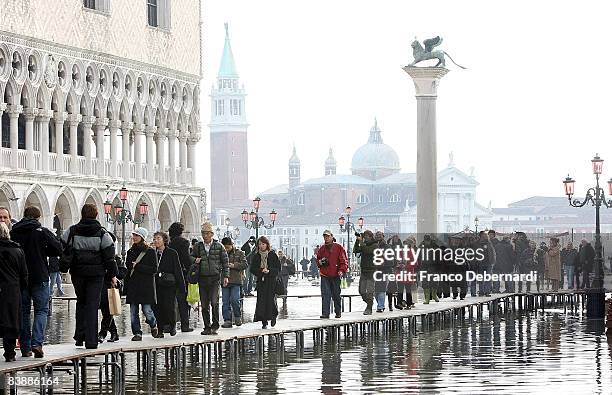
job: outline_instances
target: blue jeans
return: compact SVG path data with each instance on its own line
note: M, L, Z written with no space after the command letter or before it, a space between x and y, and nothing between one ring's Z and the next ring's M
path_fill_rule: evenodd
M232 311L233 313L233 317L237 318L241 318L240 298L240 294L241 286L237 284L228 284L228 287L221 287L222 293L222 313L224 321L232 322Z
M252 292L253 284L253 275L250 271L250 265L246 267L245 273L245 277L243 283L243 288L244 294L249 294Z
M142 331L140 321L139 310L139 306L142 306L142 311L145 316L146 321L149 326L153 329L157 326L157 321L150 304L141 304L143 305L135 304L130 304L131 322L131 329L133 334L136 335L137 334L142 335Z
M47 323L47 318L49 306L49 282L31 284L29 288L22 289L21 293L22 301L22 325L20 333L20 348L22 352L27 352L31 351L32 347L42 347L44 340ZM32 302L34 306L34 319L32 327L30 321L30 315Z
M61 273L59 272L52 272L48 274L50 274L50 278L49 291L51 297L53 294L53 290L54 286L57 286L57 289L60 294L64 294L62 287L62 280Z
M569 289L573 289L574 287L575 282L574 279L574 267L573 265L571 266L566 266L564 267L567 274L567 288Z
M340 277L329 277L321 276L321 280L320 284L321 286L322 308L322 316L329 316L330 312L330 307L331 301L333 298L334 306L334 310L336 314L341 314L341 300Z

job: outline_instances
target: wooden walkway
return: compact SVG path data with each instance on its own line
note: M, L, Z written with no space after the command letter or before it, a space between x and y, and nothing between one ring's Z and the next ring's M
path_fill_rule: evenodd
M304 349L304 331L312 331L313 342L339 341L343 332L345 339L355 339L364 334L407 329L416 333L418 326L424 330L457 322L467 318L482 319L485 308L490 315L511 311L519 311L541 309L550 304L558 304L574 309L585 302L583 293L561 291L557 293L523 294L496 294L490 297L468 297L464 300L445 300L428 304L418 304L410 310L387 311L366 316L360 312L344 312L341 318L321 319L317 316L294 319L280 319L274 328L262 329L260 323L246 323L241 326L228 329L221 328L216 336L205 336L196 331L188 333L177 332L177 336L156 339L144 334L142 342L133 342L127 336L114 343L103 343L95 350L76 348L74 344L44 345L45 358L38 359L21 357L17 349L17 362L0 362L0 372L5 378L16 377L18 372L35 370L39 373L41 380L53 377L54 369L60 366L71 368L74 376L74 392L78 393L87 386L87 368L95 358L102 373L102 365L113 374L107 375L107 382L112 384L114 393L123 393L125 380L125 354L137 354L137 369L149 374L156 371L157 351L165 352L166 359L179 371L186 365L187 353L191 356L191 362L205 364L224 355L229 358L235 358L254 342L256 352L264 353L264 338L268 336L268 351L273 341L275 350L284 349L285 336L294 335L296 352ZM41 394L50 390L41 386ZM101 357L106 362L100 363Z

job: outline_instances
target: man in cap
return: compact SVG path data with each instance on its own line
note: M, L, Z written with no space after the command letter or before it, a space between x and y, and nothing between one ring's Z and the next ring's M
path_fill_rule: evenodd
M317 252L317 265L320 269L321 283L322 309L322 314L320 318L329 318L330 310L330 299L333 299L334 304L335 318L341 318L341 308L340 283L342 275L348 271L346 252L340 244L335 243L333 235L330 230L323 231L324 245L319 248Z
M242 245L241 249L244 253L246 257L247 261L247 267L245 271L245 275L243 283L242 290L245 296L253 296L252 291L254 279L252 274L249 269L252 256L252 253L256 251L255 245L256 243L255 236L250 236L248 240Z
M196 244L193 249L192 255L195 259L195 263L199 265L198 279L200 298L202 306L202 312L204 324L204 330L200 333L203 335L216 335L219 327L219 297L221 281L225 288L228 284L230 274L228 262L228 255L222 244L213 239L214 232L212 223L206 221L202 226L201 232L203 241ZM211 320L211 306L212 308L212 323Z

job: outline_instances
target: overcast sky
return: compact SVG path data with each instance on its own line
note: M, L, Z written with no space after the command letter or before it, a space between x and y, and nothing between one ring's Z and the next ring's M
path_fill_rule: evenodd
M610 98L612 83L610 38L612 31L608 1L419 1L397 0L374 1L346 0L204 0L204 73L202 107L203 138L198 147L198 181L210 191L210 167L209 142L210 98L206 96L217 74L224 41L224 22L229 22L231 42L239 74L248 94L246 105L248 121L250 196L287 181L287 164L294 142L302 164L302 179L324 176L324 162L330 146L334 149L339 173L349 173L352 154L366 139L376 116L385 142L397 150L403 173L416 171L416 102L413 82L401 68L412 61L410 41L441 35L444 40L442 46L466 71L446 62L451 72L442 79L438 92L438 170L447 166L449 152L453 150L456 165L467 173L473 165L478 182L477 201L499 207L531 195L562 195L562 180L569 172L576 180L579 193L591 182L590 161L595 152L608 161L604 163L604 180L612 176L612 104Z

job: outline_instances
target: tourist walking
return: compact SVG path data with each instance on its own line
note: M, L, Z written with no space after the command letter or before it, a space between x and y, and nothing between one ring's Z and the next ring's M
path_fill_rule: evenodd
M396 279L389 281L386 292L388 301L389 311L393 311L393 307L394 307L402 311L403 307L399 302L400 287L403 294L404 288L404 284ZM402 263L402 259L395 252L395 248L399 247L400 249L404 246L398 234L395 234L387 241L388 247L394 250L393 256L393 260L390 261L392 273L396 274L400 274Z
M374 273L377 269L373 262L374 256L374 250L378 247L378 243L374 239L374 235L370 230L366 230L361 235L357 236L353 250L354 254L360 254L360 270L359 293L366 304L366 308L363 313L365 315L372 315L373 300L375 291L375 286Z
M309 260L305 257L307 256L303 256L302 260L300 262L302 279L306 279L308 276L308 272Z
M107 342L115 342L119 340L118 330L115 322L114 317L111 313L109 304L108 289L121 288L119 281L114 285L111 278L107 275L104 278L104 285L102 288L100 296L100 303L99 308L102 314L102 319L100 325L100 330L98 334L98 342L103 343L108 333L110 333L110 337ZM118 280L124 280L127 273L127 268L119 255L115 255L115 260L117 267L117 274L116 276ZM115 243L116 243L116 238L113 233L109 232Z
M320 318L329 318L331 302L333 301L335 315L336 319L341 317L341 291L340 284L343 274L348 271L347 258L346 252L342 246L334 241L334 236L330 230L323 231L324 244L317 250L317 264L320 270L321 284L322 313Z
M96 349L98 345L98 312L105 276L109 277L113 286L117 283L117 268L115 260L115 245L112 237L101 225L97 220L98 210L94 204L85 204L81 211L81 220L77 224L70 227L63 233L62 240L67 250L72 252L72 258L69 269L72 282L77 299L76 306L76 325L74 338L77 346L82 346L84 342L87 349Z
M196 244L192 252L197 268L197 281L199 288L204 327L201 335L216 335L219 328L219 298L221 282L224 287L228 285L229 275L228 257L224 247L218 241L213 239L214 232L212 223L207 222L202 225L201 230L203 241Z
M432 275L439 274L440 261L434 252L439 247L437 243L431 235L425 234L422 242L420 248L424 251L423 255L420 259L419 266L419 275L420 277L422 272L424 277L421 283L424 294L424 304L428 304L432 299L439 303L439 299L437 294L438 282L435 278L431 278L427 275ZM428 254L424 252L429 251Z
M164 232L159 231L154 233L153 238L153 244L156 250L157 263L158 267L157 273L155 277L157 300L157 306L156 315L159 332L158 337L163 339L165 330L172 336L176 336L176 314L175 314L177 294L186 294L186 287L182 269L178 254L175 250L168 248L169 240L168 234Z
M63 289L62 284L62 279L60 271L60 266L59 264L60 260L60 256L52 256L48 258L48 263L50 279L49 292L50 299L54 293L54 288L57 288L56 296L64 296L66 295Z
M467 284L466 275L468 263L467 259L460 260L462 259L457 258L458 254L454 253L455 260L451 264L450 274L451 273L455 275L455 280L450 282L452 298L455 299L460 298L460 300L464 300L467 293ZM449 237L449 248L455 252L461 250L465 250L465 241L462 234L459 234Z
M481 231L479 234L479 246L483 251L483 259L478 262L478 273L483 275L486 273L491 274L496 262L496 258L495 249L489 239L487 232ZM492 286L492 281L488 280L478 281L478 296L491 296Z
M247 268L245 271L245 278L244 278L242 291L244 294L244 296L254 296L252 293L254 282L254 277L249 268L250 263L252 258L252 254L256 252L257 248L255 244L256 244L255 236L250 236L248 240L242 245L241 249L244 253L247 261Z
M593 269L594 261L596 255L595 250L591 244L586 239L582 239L579 251L579 258L580 266L583 278L582 283L580 287L582 289L586 289L590 288L590 275Z
M261 321L263 330L267 328L268 321L270 321L271 326L275 326L278 313L275 290L277 277L280 271L280 263L278 257L274 251L271 251L270 242L265 236L260 236L257 242L258 250L253 255L250 267L251 273L255 276L257 283L257 295L254 319L255 322Z
M560 253L559 242L558 238L554 237L550 239L550 245L545 257L546 272L548 275L548 280L550 281L552 289L555 292L559 290L559 285L562 277Z
M398 303L405 309L411 308L415 305L416 299L416 290L417 286L416 275L416 267L417 263L414 254L414 249L416 245L416 240L412 235L404 240L403 245L408 248L406 255L402 255L402 263L400 267L401 271L403 271L405 275L405 279L402 281L405 294L405 298L402 293L398 293Z
M139 310L140 307L145 317L146 322L150 327L152 336L155 338L159 336L159 331L156 317L153 310L153 306L157 304L157 298L155 280L155 276L158 269L156 253L154 249L149 247L146 241L148 234L148 230L142 226L132 231L132 247L127 251L126 260L126 265L128 272L125 283L126 290L126 304L130 305L131 328L133 336L131 341L141 341L143 332L141 328Z
M537 270L537 260L536 245L535 241L528 241L527 247L523 249L519 249L518 245L522 245L522 242L517 242L517 248L520 252L518 256L519 265L519 273L523 274L527 274L532 271ZM526 281L526 291L528 294L531 290L531 281ZM518 292L522 294L522 281L519 281L518 288Z
M513 274L517 259L515 251L509 235L504 235L501 240L494 244L496 255L496 268L495 273L502 274ZM514 282L510 280L506 280L504 283L504 293L514 293ZM501 290L500 283L498 280L497 285L497 290L493 292L499 293Z
M3 340L4 357L6 362L15 362L15 355L16 341L19 336L22 322L21 299L21 290L27 288L28 275L26 262L24 252L16 242L10 240L10 236L8 227L4 221L0 221L0 336Z
M228 237L224 237L221 242L226 251L228 256L229 278L227 286L222 287L222 313L224 321L222 328L232 328L233 324L240 327L242 324L241 299L240 293L245 275L244 273L248 266L244 251L240 249L235 248L232 239Z
M22 301L22 317L20 337L20 347L22 356L27 357L33 354L37 359L45 356L42 348L46 330L49 305L49 274L47 257L62 254L62 247L58 238L48 229L43 227L39 221L42 212L36 207L30 206L24 210L24 219L14 224L10 232L11 239L21 246L25 254L28 273L28 286L21 289ZM34 307L34 319L32 325L30 318L32 303Z
M380 313L384 312L385 308L385 298L389 282L387 276L379 281L375 281L375 298L377 305L376 311ZM387 255L383 253L383 262L379 269L383 274L387 275L393 273L393 260L387 259L384 256ZM385 241L384 234L380 231L374 232L374 238L377 243L377 248L382 250L386 252L389 247Z
M188 240L182 236L184 230L184 226L181 222L176 222L171 224L168 230L170 240L168 247L176 251L178 255L181 268L183 272L184 279L186 279L189 270L195 259L190 254L190 244ZM190 332L194 330L190 326L190 313L191 309L187 301L187 294L181 289L177 289L176 297L181 323L181 332Z
M289 277L295 275L295 267L293 261L288 257L284 254L282 250L278 250L278 253L277 253L281 267L280 273L280 277L282 280L284 288L288 294L288 289ZM286 298L287 297L283 298L283 303L286 303Z
M561 263L564 269L564 271L567 277L567 289L574 289L575 285L574 278L574 274L575 262L578 252L573 246L573 242L569 242L561 251Z

